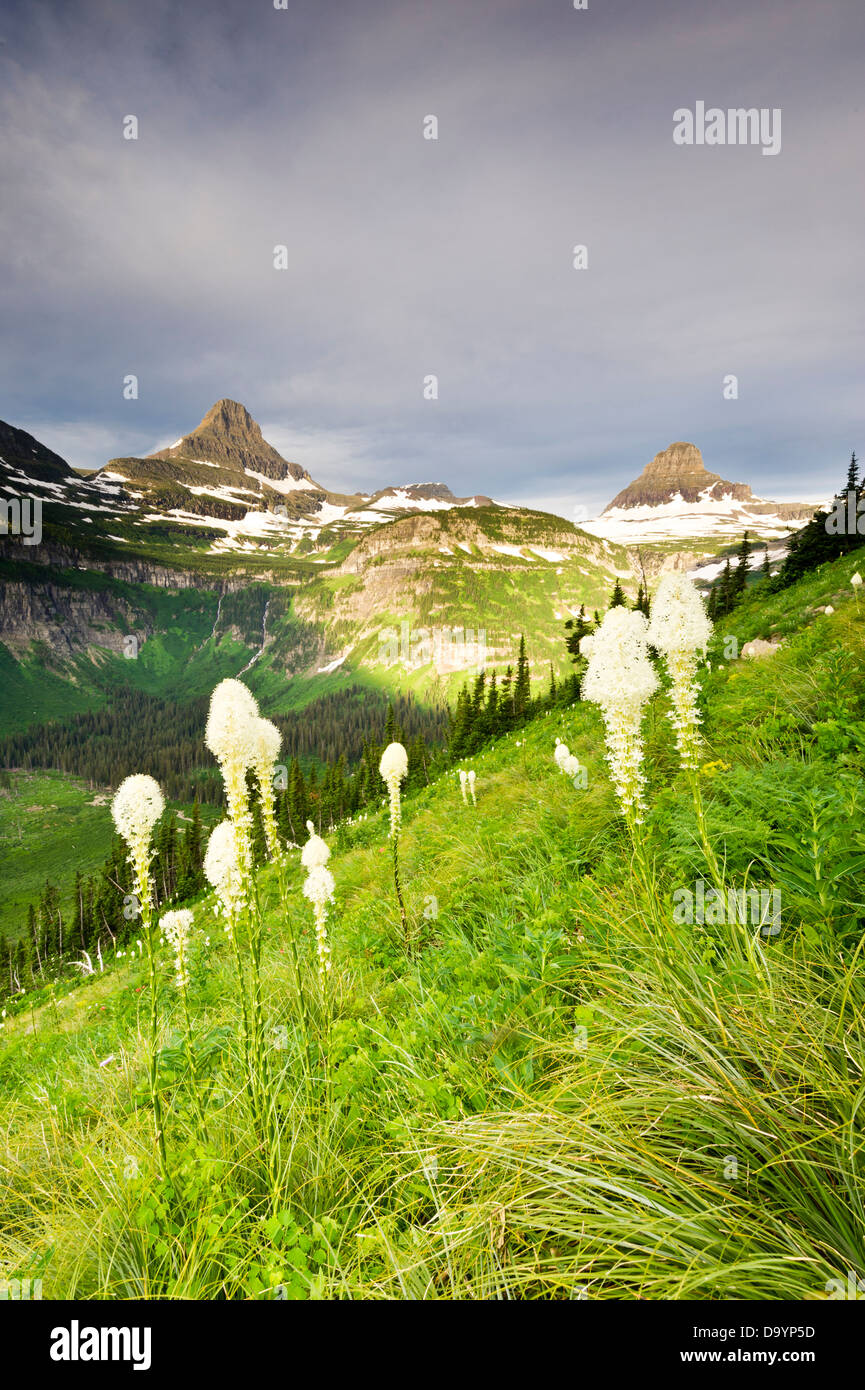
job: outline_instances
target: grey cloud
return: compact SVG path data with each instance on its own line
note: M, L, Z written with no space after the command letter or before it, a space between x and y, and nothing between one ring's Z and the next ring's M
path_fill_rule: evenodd
M853 158L864 134L854 99L865 19L854 0L712 6L599 4L578 15L563 4L293 4L288 14L234 3L193 9L125 4L62 6L54 29L41 11L15 11L4 51L2 182L15 190L0 213L4 317L5 418L75 445L72 463L97 467L110 454L145 450L192 427L216 397L240 398L305 467L335 488L370 488L414 476L529 502L538 496L601 505L673 438L694 439L712 468L767 492L832 482L861 436L862 410L851 372L862 356L859 238L863 197ZM769 160L754 149L673 147L672 111L695 102L783 107L783 153ZM119 122L128 111L140 115L140 141L122 141ZM740 400L723 402L720 381L730 371L740 379ZM421 119L429 112L440 118L439 142L421 140ZM140 400L121 400L122 375L139 375ZM571 269L574 243L589 244L589 270ZM422 400L424 374L440 376L440 400ZM289 246L289 271L272 270L275 243Z

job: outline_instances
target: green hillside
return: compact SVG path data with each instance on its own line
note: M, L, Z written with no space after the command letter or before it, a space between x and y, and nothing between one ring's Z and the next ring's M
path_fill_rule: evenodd
M756 586L716 633L703 683L705 753L700 775L710 837L729 885L776 888L782 896L781 931L677 922L673 896L705 874L689 788L678 768L663 692L654 698L646 729L648 878L635 865L606 773L601 717L588 703L543 716L474 757L478 805L464 804L453 772L405 801L401 855L409 948L395 903L385 810L341 827L330 841L337 900L328 924L334 959L325 1003L316 975L312 916L296 854L290 856L290 912L282 911L272 867L257 877L265 924L262 970L271 1106L257 1121L243 1077L240 1013L232 949L209 900L198 904L190 967L191 1047L167 949L160 953L159 1095L166 1114L167 1175L158 1174L147 1076L148 974L135 952L55 1000L23 997L7 1008L0 1041L0 1125L8 1140L0 1160L0 1273L42 1278L45 1298L705 1299L822 1300L849 1271L865 1276L865 1208L862 1183L863 1032L865 616L848 582L856 564L848 557L773 595ZM588 771L584 790L559 773L551 754L562 737ZM753 660L731 659L731 639L784 638L776 653ZM296 941L311 1031L306 1050L291 942Z

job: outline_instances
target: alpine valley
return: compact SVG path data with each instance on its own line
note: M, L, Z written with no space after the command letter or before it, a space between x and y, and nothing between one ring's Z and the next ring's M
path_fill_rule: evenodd
M122 689L180 702L200 699L221 676L241 674L271 712L299 711L350 687L375 704L393 695L441 708L477 667L481 649L488 669L513 667L523 635L533 681L568 672L561 626L581 610L603 609L617 580L631 598L644 578L672 565L710 576L747 529L781 556L790 532L809 518L815 505L769 503L707 471L695 445L677 442L655 458L597 519L580 527L549 513L500 504L486 496L456 497L444 482L408 484L348 495L332 491L274 450L244 406L227 398L216 402L193 431L148 457L115 457L94 474L80 472L24 431L0 421L0 494L9 506L41 504L40 542L31 545L11 527L0 539L0 663L6 733L100 709Z

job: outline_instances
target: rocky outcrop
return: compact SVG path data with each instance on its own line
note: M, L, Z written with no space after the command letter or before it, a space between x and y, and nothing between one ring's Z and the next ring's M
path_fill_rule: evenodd
M224 592L231 592L244 587L248 580L241 578L223 578L192 570L173 569L141 559L122 560L111 557L91 556L71 547L44 540L39 545L25 548L15 540L0 536L0 558L12 561L66 570L93 570L108 574L121 581L177 590L195 588Z
M234 471L253 471L275 480L313 481L307 471L297 464L286 460L264 440L259 426L242 404L229 399L220 399L206 414L197 428L170 448L154 452L149 458L169 459L177 457L210 461Z
M51 653L60 663L75 658L90 648L99 648L119 654L136 654L153 630L123 597L113 590L97 591L64 587L50 582L43 584L12 582L0 584L0 641L17 656L25 655L34 644Z
M643 506L657 506L680 497L684 502L697 502L706 497L720 498L726 496L742 501L752 498L751 488L746 484L728 482L705 468L700 450L694 444L678 441L657 454L638 477L617 495L605 510Z

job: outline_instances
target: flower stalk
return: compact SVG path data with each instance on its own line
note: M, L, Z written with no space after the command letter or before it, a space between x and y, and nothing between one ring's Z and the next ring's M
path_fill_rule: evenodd
M149 992L150 996L149 1081L157 1147L163 1174L168 1172L162 1103L158 1082L158 982L155 952L154 906L151 877L151 838L153 829L163 812L165 804L159 784L149 776L137 774L124 779L112 801L112 815L118 832L127 844L148 962Z
M402 817L401 810L401 784L408 772L408 758L404 746L397 742L391 742L384 751L380 763L380 773L388 790L390 821L389 835L392 846L392 861L395 891L400 913L404 940L407 950L411 950L409 927L401 887L399 855L399 843Z

